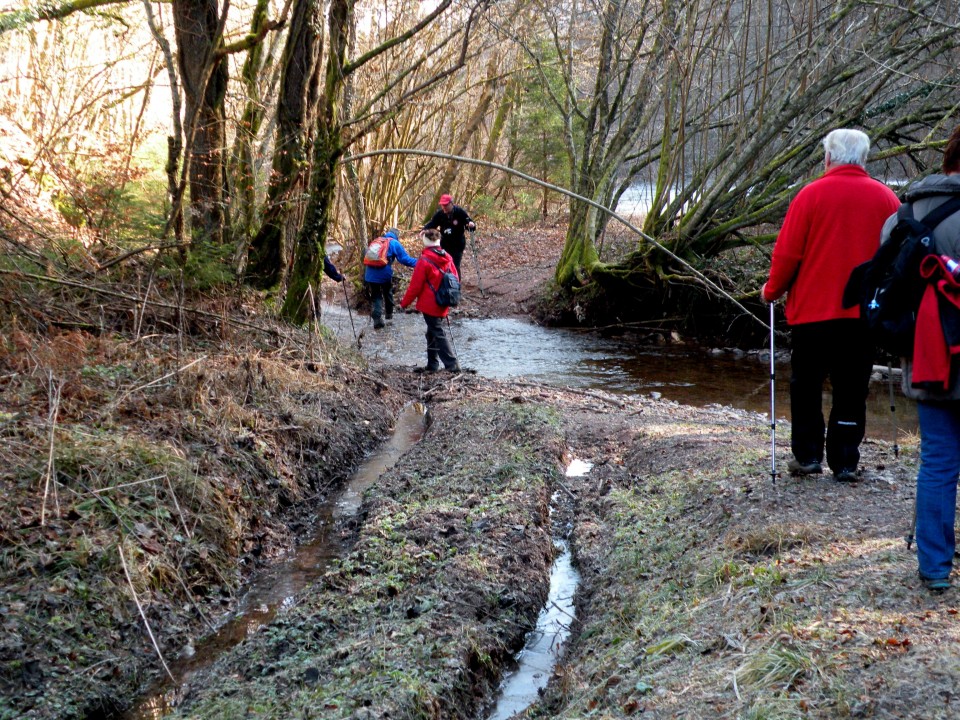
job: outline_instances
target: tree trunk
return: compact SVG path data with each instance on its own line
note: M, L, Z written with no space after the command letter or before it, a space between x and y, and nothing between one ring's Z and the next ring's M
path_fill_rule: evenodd
M224 176L225 116L224 104L228 78L227 61L215 53L223 45L216 0L176 0L172 6L178 49L178 63L183 84L185 103L187 150L189 158L190 213L192 242L219 245L223 242L224 213Z
M289 34L283 56L283 70L278 108L278 123L272 170L261 226L251 245L247 276L253 285L263 288L275 287L283 279L287 265L285 261L297 230L301 200L296 189L305 187L309 164L306 152L308 129L313 120L314 90L318 82L323 41L322 6L318 0L296 0L291 16Z
M344 85L344 61L350 34L350 26L354 21L354 0L332 0L328 13L329 44L323 92L321 96L316 131L313 140L312 167L309 196L304 223L298 237L287 291L281 313L288 320L300 324L319 313L318 306L309 304L310 297L318 304L319 296L308 291L317 284L322 273L326 239L333 209L338 162L343 153L340 114Z
M263 68L265 51L263 42L258 42L249 50L242 69L241 77L247 98L242 116L236 132L232 157L232 169L234 212L233 220L236 238L245 245L255 230L257 217L255 151L254 146L258 138L264 114L258 78ZM249 34L257 36L265 26L268 20L269 0L257 0Z

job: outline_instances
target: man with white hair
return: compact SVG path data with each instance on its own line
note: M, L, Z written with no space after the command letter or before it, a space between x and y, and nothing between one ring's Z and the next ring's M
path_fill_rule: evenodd
M866 399L874 352L857 307L845 309L841 304L843 290L853 268L872 258L878 247L881 230L887 218L899 208L899 200L891 190L868 175L865 168L870 142L866 133L851 129L835 129L824 138L825 173L801 189L790 205L774 247L769 277L761 292L764 301L774 302L787 292L785 311L792 338L790 390L793 458L787 465L793 475L820 474L824 453L837 481L855 481L865 427ZM829 377L833 391L829 423L825 426L822 408L823 382Z

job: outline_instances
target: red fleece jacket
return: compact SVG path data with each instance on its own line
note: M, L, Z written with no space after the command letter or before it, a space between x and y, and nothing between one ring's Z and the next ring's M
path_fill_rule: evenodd
M774 248L769 278L763 290L764 300L773 301L789 291L785 308L788 324L792 325L859 316L859 307L844 309L841 303L843 290L853 268L873 257L879 245L880 233L886 219L897 210L900 204L895 194L883 184L873 179L858 165L846 164L832 167L819 178L803 188L790 204Z
M456 267L451 256L438 247L428 246L423 249L420 257L416 263L410 283L404 296L400 303L402 308L407 308L412 302L416 301L416 310L426 315L437 317L446 317L450 311L449 307L441 307L436 302L433 290L439 286L443 272L449 271L457 275Z

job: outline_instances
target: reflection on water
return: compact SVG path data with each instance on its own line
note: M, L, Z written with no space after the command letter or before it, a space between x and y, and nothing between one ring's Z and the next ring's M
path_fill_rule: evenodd
M761 360L755 355L737 358L732 354L715 354L689 346L646 346L621 338L604 337L596 333L560 328L546 328L515 318L475 319L454 317L447 327L462 365L492 378L522 378L547 384L639 394L659 393L663 398L694 406L717 404L768 414L770 407L769 359ZM420 314L398 315L382 330L374 331L368 317L354 315L358 333L365 327L361 339L362 354L377 362L412 366L426 364L425 326ZM873 383L868 401L867 436L890 440L894 439L894 419L902 431L917 428L915 405L900 394L898 380L896 384L896 419L892 418L886 383ZM353 335L346 309L334 304L323 306L323 322L344 342L353 342ZM778 418L789 417L789 364L777 363L775 412ZM829 409L829 391L824 396L824 408Z
M359 507L363 491L375 482L382 473L393 467L403 454L422 438L428 424L427 408L420 403L413 403L402 411L390 440L374 455L362 464L336 502L320 509L313 540L298 547L291 557L259 573L249 586L231 618L212 635L203 639L196 648L190 647L181 653L181 657L169 663L176 682L164 679L148 692L143 700L122 717L126 720L156 720L171 712L182 700L187 681L199 671L210 666L219 656L270 622L277 614L294 606L299 592L319 578L342 549L339 538L331 533L336 520L354 515Z

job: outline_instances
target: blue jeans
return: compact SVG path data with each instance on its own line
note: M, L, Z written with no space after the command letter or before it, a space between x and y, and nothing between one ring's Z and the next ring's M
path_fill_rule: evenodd
M951 571L955 548L955 522L958 475L960 475L960 401L938 403L919 401L918 410L921 437L920 468L917 479L917 501L916 536L920 576L929 579L947 578Z

